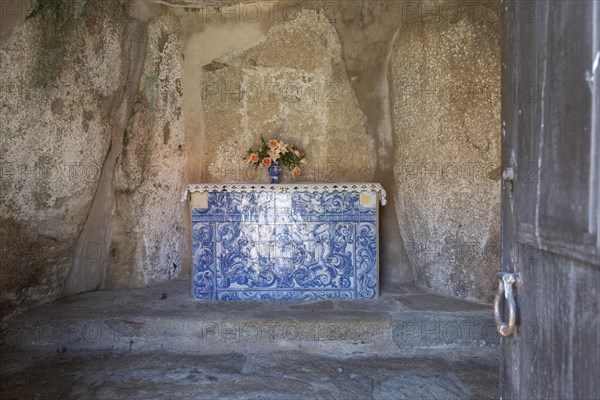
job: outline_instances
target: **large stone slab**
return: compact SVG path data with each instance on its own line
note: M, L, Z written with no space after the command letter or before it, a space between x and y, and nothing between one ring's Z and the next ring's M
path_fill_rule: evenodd
M451 15L438 14L408 22L398 35L391 59L392 93L394 132L397 145L394 169L396 201L399 219L407 254L418 281L452 295L490 300L495 288L495 274L500 268L500 59L498 41L499 20L468 13L467 9Z
M113 219L112 246L120 251L118 255L108 260L106 287L136 287L148 285L177 277L183 270L182 266L184 221L182 217L184 207L177 199L184 185L184 173L186 162L186 146L182 108L183 96L182 75L183 53L181 31L176 18L169 14L164 14L151 22L148 27L148 41L146 45L146 57L138 91L131 94L129 101L134 102L133 113L124 135L124 143L115 172L114 185L117 212Z
M91 2L84 10L82 1L72 11L72 20L57 21L52 14L22 22L27 13L9 14L23 9L2 2L2 19L18 18L0 44L0 239L1 266L0 271L0 314L9 314L16 306L54 299L61 294L65 280L72 264L79 233L87 217L97 187L102 165L110 144L111 115L123 80L121 69L123 61L121 44L123 25L118 19L116 3L102 4Z
M204 144L202 181L207 182L230 182L267 181L266 169L256 171L240 162L247 150L260 144L261 134L267 139L277 135L287 142L295 144L307 152L307 164L302 178L292 178L290 173L283 172L283 181L372 181L376 160L373 138L369 136L364 115L359 106L350 83L342 57L342 50L337 33L323 12L304 10L294 20L273 24L263 43L242 52L232 52L203 66L202 74L197 75L201 83L204 126L203 139Z

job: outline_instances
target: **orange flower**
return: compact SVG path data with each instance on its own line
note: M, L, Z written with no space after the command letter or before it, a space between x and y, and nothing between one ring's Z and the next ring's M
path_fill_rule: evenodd
M300 176L302 173L302 169L297 166L293 168L291 172L293 176Z
M255 164L257 163L259 159L257 154L255 153L251 153L247 162L251 164Z
M268 143L269 148L272 150L276 149L279 145L279 142L276 140L274 139L270 139Z
M269 157L267 157L263 159L262 162L265 167L270 167L272 162L272 159Z

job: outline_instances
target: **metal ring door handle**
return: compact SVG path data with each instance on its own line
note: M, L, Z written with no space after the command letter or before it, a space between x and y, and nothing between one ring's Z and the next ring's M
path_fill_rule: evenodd
M499 276L499 283L498 290L494 299L494 317L498 333L503 336L507 337L513 334L516 322L516 304L514 296L513 285L516 281L515 275L511 273L501 273ZM502 297L504 297L508 306L508 319L506 322L502 321L501 307Z

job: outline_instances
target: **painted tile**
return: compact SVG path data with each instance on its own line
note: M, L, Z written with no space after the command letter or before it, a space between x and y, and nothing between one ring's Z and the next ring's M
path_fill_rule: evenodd
M192 237L194 294L197 299L222 300L343 299L373 299L378 294L377 224L377 210L376 193L364 192L304 193L268 193L210 192L208 198L208 208L192 208Z

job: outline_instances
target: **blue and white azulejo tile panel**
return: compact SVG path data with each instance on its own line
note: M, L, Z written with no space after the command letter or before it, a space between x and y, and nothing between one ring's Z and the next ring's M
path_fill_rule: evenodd
M372 299L378 296L378 208L376 192L326 192L322 193L296 192L209 192L202 207L192 208L193 292L197 299L218 300L257 300Z

